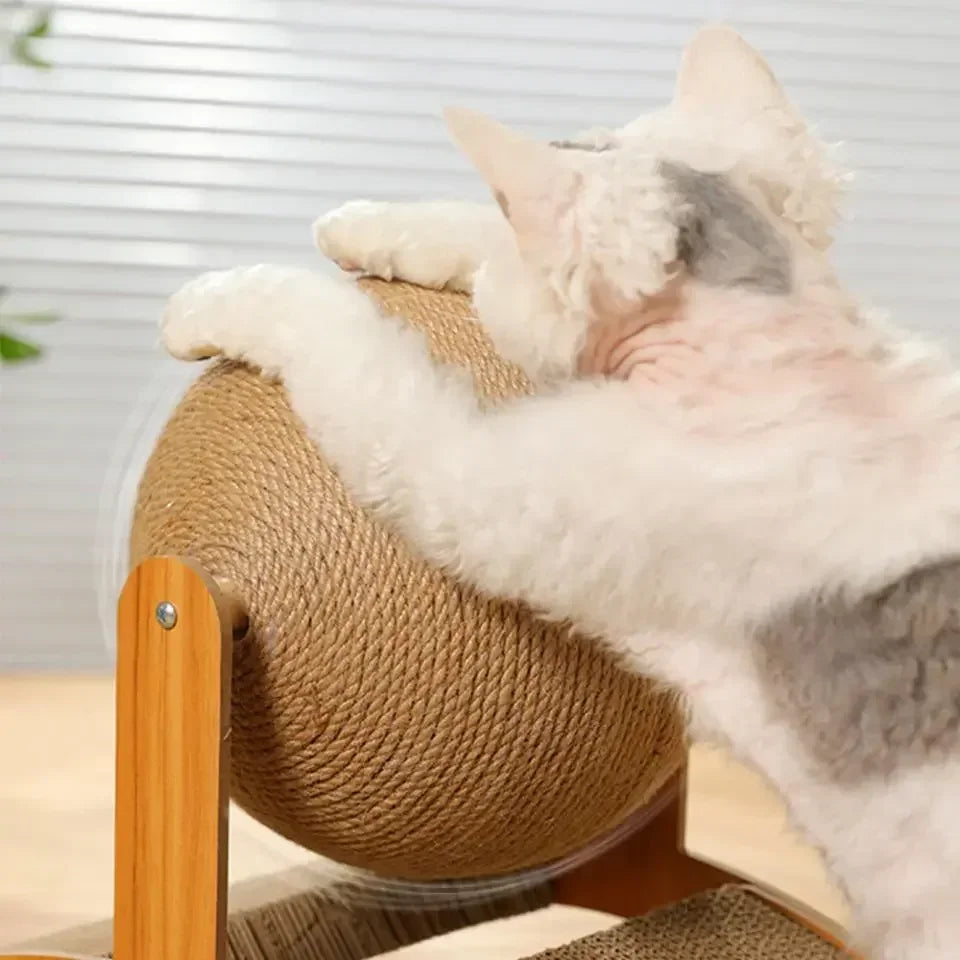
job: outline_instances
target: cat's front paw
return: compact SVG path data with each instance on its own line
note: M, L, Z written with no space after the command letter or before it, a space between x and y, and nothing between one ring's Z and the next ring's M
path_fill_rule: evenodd
M204 274L188 282L169 298L160 321L161 340L165 348L173 357L183 360L202 360L219 355L222 351L223 329L224 318L218 314L216 307L222 300L221 292L234 271L223 271Z
M344 270L350 272L362 272L388 280L393 279L392 248L399 238L391 235L390 203L358 200L349 202L318 218L313 225L314 240L318 250Z
M471 248L464 246L463 230L453 215L437 205L361 201L348 203L319 218L313 227L315 244L322 253L345 270L389 280L400 280L435 289L470 290L476 266Z
M302 311L302 304L323 306L322 296L330 282L298 269L265 264L205 274L187 283L170 298L161 320L161 340L168 352L177 359L198 360L220 355L249 362L269 375L278 375L290 352L290 321L292 316Z

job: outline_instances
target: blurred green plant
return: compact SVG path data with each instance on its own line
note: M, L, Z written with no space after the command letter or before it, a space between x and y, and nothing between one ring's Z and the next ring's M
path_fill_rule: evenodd
M43 352L40 346L11 332L10 325L32 325L49 323L58 320L57 315L51 312L30 312L9 314L0 313L0 363L15 363L39 357ZM0 305L8 292L7 288L0 286Z
M12 332L11 326L43 324L53 322L59 318L53 312L41 312L6 314L2 312L2 302L9 292L7 288L0 286L0 364L12 364L38 358L44 352L41 346ZM14 32L10 45L10 57L14 62L37 69L50 69L51 64L36 53L33 41L49 36L51 23L51 9L44 9L36 12L26 27Z
M11 42L10 51L11 58L18 63L38 69L50 69L51 63L42 58L35 52L34 45L35 40L49 36L52 16L51 9L38 10L29 25L22 30L15 33Z

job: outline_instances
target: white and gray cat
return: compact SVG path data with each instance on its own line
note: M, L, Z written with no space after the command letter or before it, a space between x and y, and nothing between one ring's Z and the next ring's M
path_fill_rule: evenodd
M420 337L387 318L347 279L268 265L202 277L171 298L162 334L170 352L188 359L220 354L243 359L284 380L293 406L357 499L379 512L430 560L490 594L520 598L551 617L569 618L621 655L626 665L664 679L685 693L696 736L724 741L777 785L800 828L821 848L855 906L857 940L875 960L945 960L960 956L960 380L937 349L872 320L838 284L828 257L840 181L762 59L734 32L718 27L700 31L685 52L672 105L655 115L565 143L536 143L471 112L449 112L450 130L492 188L499 204L351 204L317 223L317 244L343 266L472 292L479 317L500 349L544 385L540 394L484 411L460 376L432 364Z

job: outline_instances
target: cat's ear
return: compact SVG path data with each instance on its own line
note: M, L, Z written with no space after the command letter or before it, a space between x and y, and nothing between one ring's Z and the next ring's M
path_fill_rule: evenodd
M533 236L549 228L555 221L558 207L563 196L568 196L575 178L568 161L561 151L545 143L529 138L478 112L461 108L449 108L444 111L445 121L455 142L473 163L492 191L503 212L520 238Z
M676 82L675 102L678 107L699 110L716 110L747 117L771 110L792 113L792 108L787 97L766 60L733 29L722 25L706 26L697 32L684 51Z

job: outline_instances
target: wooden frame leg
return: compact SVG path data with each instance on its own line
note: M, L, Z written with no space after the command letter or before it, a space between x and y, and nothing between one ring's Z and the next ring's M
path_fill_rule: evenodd
M215 585L194 568L176 558L161 557L145 560L129 576L119 599L116 692L116 766L114 956L117 960L225 960L227 848L229 698L232 623Z
M589 908L626 917L637 917L695 895L730 884L745 885L742 878L690 856L684 848L685 778L681 775L667 785L660 797L653 801L657 812L645 826L602 855L553 881L556 903ZM851 960L858 960L857 956L831 932L799 913L771 900L772 904L797 922L810 928L828 942L842 949ZM767 897L764 891L754 888L759 895Z
M621 844L554 881L555 896L558 903L595 909L627 917L638 916L701 892L739 881L736 877L687 855L682 848L684 789L682 776L670 781L653 803L657 812L646 826L626 838Z

